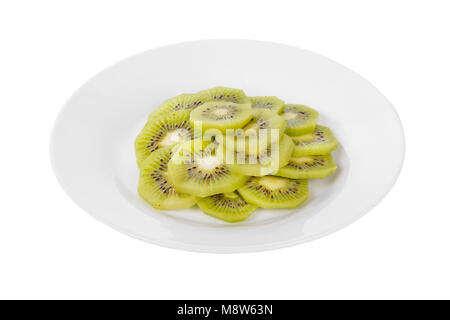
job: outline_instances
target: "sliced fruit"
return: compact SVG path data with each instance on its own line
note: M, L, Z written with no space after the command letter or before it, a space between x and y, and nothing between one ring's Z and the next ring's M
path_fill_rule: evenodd
M286 133L291 136L295 136L306 133L314 131L318 118L318 112L308 107L303 105L293 104L287 104L284 109L281 115L287 122Z
M249 122L241 129L236 130L230 134L228 131L225 139L227 146L234 145L235 147L238 143L238 141L246 140L241 145L249 145L249 138L252 137L257 136L258 140L262 140L261 143L268 146L273 142L271 141L277 142L282 137L286 127L286 121L274 112L269 110L258 109L253 111L253 116Z
M202 197L209 196L215 194L232 192L243 185L248 178L231 171L229 165L225 164L222 158L216 154L214 143L206 143L198 139L182 144L167 165L168 169L169 175L178 191Z
M242 175L251 176L262 176L274 174L282 167L287 165L293 151L294 145L291 138L287 135L283 135L278 143L272 144L265 150L257 150L255 147L253 153L251 150L243 154L237 151L235 162L234 164L230 165L233 171Z
M314 132L297 136L293 136L291 137L295 145L293 155L295 157L307 155L325 155L336 149L338 146L338 142L334 136L331 130L327 127L318 125L314 131Z
M252 113L251 103L239 104L223 101L214 101L210 102L207 102L202 105L191 112L190 119L191 124L194 125L194 121L201 123L202 131L205 131L209 129L217 129L224 132L228 129L236 129L242 127L251 120L253 112Z
M188 110L191 111L201 105L205 102L210 100L209 96L201 94L182 94L175 97L169 99L163 102L149 117L153 117L161 115L166 115L176 111Z
M193 206L197 202L198 198L196 196L178 192L175 188L167 172L167 165L172 155L172 147L166 147L153 152L142 164L138 188L138 192L141 197L155 208L166 210L186 208Z
M135 148L138 167L140 167L143 161L153 152L159 149L192 139L194 132L189 120L190 111L185 110L169 114L163 117L157 117L150 119L135 140Z
M263 208L294 208L298 206L307 199L309 194L308 189L308 184L307 180L294 180L282 177L268 176L262 177L253 177L244 184L244 186L238 189L239 194L248 202L259 206Z
M293 179L317 179L324 178L332 174L336 171L337 167L331 155L312 155L306 156L294 157L290 159L287 165L279 169L279 171L274 175Z
M249 103L250 101L249 99L242 90L224 87L219 87L221 86L201 91L197 94L205 95L208 96L210 100L215 100L231 102L240 104L243 103Z
M249 97L252 104L253 109L267 109L274 112L278 114L281 113L284 108L285 104L286 103L282 100L274 96L256 96L254 97Z
M248 218L251 214L258 206L253 204L247 203L236 191L231 193L213 195L199 200L198 205L202 211L206 214L219 219L229 222L237 222L242 221Z
M259 131L265 130L269 130L269 129L273 130L278 129L279 131L279 136L281 136L285 131L287 124L285 120L273 111L262 109L254 110L254 114L251 120L243 129L248 135L252 133L257 134L261 132Z

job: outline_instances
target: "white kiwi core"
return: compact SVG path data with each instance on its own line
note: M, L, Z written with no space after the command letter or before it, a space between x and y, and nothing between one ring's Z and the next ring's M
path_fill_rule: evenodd
M198 160L198 167L204 170L209 171L213 171L216 167L220 165L221 163L217 157L215 156L207 156L199 159Z
M259 179L259 183L264 186L268 189L273 190L281 189L287 187L288 185L288 181L289 180L276 177L268 176L266 176Z
M190 136L189 130L183 129L175 129L177 130L170 131L166 133L164 137L160 140L159 145L164 146L162 147L170 146L172 145L180 142L189 140L189 136Z
M285 112L287 113L283 113L282 116L285 120L294 120L299 118L299 115L297 113L291 112Z
M215 115L219 117L224 116L229 114L229 110L226 108L218 108L211 112Z

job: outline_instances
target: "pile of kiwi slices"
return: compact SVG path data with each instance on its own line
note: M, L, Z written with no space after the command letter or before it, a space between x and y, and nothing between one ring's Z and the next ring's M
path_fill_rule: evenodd
M148 117L148 121L136 139L135 144L137 164L140 169L138 192L141 197L156 209L167 210L187 208L196 205L207 215L229 222L245 221L257 208L294 208L302 204L308 197L308 179L324 178L334 173L337 167L330 153L338 147L338 142L329 128L317 124L319 113L308 106L296 104L287 104L281 99L271 96L247 97L243 90L221 87L216 87L193 94L183 94L166 100Z

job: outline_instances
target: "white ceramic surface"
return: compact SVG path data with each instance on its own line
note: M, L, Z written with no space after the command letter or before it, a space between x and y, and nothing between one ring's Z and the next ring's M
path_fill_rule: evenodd
M78 205L97 219L126 234L158 245L187 250L207 252L246 252L266 250L289 246L312 240L338 230L359 218L381 201L398 177L404 158L404 136L400 121L392 105L375 87L352 71L326 58L298 48L273 43L244 40L208 40L177 44L151 50L125 60L105 70L90 80L72 96L61 112L55 124L51 141L51 159L55 173L63 188ZM197 208L167 212L155 210L137 196L138 171L135 162L133 141L146 120L149 113L167 98L186 92L194 92L219 85L240 88L250 95L275 95L289 103L308 104L320 112L319 123L331 127L341 145L333 154L339 167L335 175L326 179L310 181L310 199L299 208L292 210L258 210L246 221L236 224L228 224L205 215Z

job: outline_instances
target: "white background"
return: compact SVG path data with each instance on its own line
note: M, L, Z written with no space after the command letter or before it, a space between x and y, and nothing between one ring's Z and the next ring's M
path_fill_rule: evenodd
M0 134L2 154L0 172L0 298L207 298L211 299L308 298L450 298L450 164L449 142L450 114L450 10L448 1L360 1L233 1L80 1L7 1L0 2ZM383 92L396 108L403 122L407 145L405 164L399 180L386 198L367 215L350 226L330 236L299 246L263 253L223 255L192 253L157 247L125 236L98 222L78 208L60 188L52 172L49 159L49 141L52 124L65 101L89 78L114 62L151 48L183 41L212 38L242 38L280 42L311 50L343 64L365 77Z

